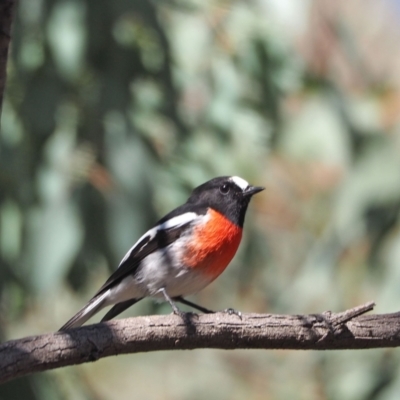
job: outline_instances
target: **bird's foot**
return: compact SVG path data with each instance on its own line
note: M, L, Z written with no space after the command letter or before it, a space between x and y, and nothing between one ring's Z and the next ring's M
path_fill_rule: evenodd
M232 308L228 308L224 310L223 311L223 312L228 314L231 315L235 315L241 319L242 319L242 313L239 311Z

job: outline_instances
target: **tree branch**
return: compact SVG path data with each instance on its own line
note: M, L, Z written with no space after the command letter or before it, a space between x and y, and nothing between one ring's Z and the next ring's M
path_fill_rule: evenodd
M0 347L0 383L31 373L93 361L113 355L164 350L207 348L230 349L298 349L307 350L362 349L400 346L400 313L363 316L363 314L373 309L374 303L370 303L339 313L325 312L321 314L303 315L246 314L240 317L226 313L204 314L200 315L188 313L183 318L176 315L148 316L116 320L55 333L29 337L4 343Z
M11 38L11 33L12 17L14 6L15 0L1 0L0 3L0 115L1 113L4 91L6 79L6 70L8 54L9 45Z

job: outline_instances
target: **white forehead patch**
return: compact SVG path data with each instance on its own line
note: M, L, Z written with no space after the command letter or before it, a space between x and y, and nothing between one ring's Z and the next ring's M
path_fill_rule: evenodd
M233 182L244 191L249 185L249 183L243 179L237 176L233 176L229 179Z

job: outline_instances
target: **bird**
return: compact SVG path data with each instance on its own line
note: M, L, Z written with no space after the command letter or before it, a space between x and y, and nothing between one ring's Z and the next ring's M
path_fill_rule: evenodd
M80 326L105 307L113 306L100 321L110 320L145 297L168 302L175 314L182 315L176 303L182 303L204 313L214 312L185 299L186 296L194 294L200 291L216 279L226 268L235 255L241 241L244 222L247 209L252 196L262 191L264 187L250 185L246 180L237 176L220 176L212 179L195 188L186 202L163 217L136 242L128 251L117 268L85 306L60 328L60 332Z

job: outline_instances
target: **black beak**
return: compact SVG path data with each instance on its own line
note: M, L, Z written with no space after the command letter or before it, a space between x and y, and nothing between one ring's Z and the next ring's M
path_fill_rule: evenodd
M265 189L264 187L254 186L248 186L244 192L243 191L243 196L248 197L250 197L264 190Z

